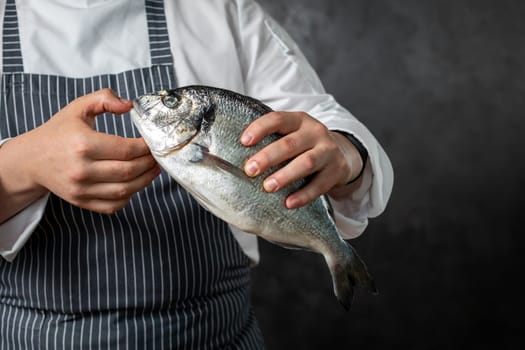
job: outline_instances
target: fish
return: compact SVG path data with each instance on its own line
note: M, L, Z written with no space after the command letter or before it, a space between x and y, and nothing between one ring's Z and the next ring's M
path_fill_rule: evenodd
M288 248L302 249L323 255L332 277L334 293L341 304L348 310L351 306L354 296L354 287L361 287L376 295L378 289L365 264L351 245L339 234L328 198L324 195L305 206L297 209L285 208L285 198L305 185L309 179L301 179L274 193L267 193L262 186L264 178L285 165L280 164L255 177L250 177L242 170L245 163L252 155L282 136L277 134L269 135L256 145L248 147L240 143L241 134L252 121L272 111L272 109L257 99L228 90L209 86L195 85L144 94L134 99L131 118L159 165L201 205L216 216L243 231Z

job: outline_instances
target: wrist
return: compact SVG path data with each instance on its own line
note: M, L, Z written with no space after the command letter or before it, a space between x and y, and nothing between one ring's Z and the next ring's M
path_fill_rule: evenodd
M347 185L356 181L361 177L364 171L368 157L368 153L366 149L360 141L356 137L349 133L338 130L333 130L332 133L336 136L339 146L343 153L346 159L350 169L348 176L343 184Z

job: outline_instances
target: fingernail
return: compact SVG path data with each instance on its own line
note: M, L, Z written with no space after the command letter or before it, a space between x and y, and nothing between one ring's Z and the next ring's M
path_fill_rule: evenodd
M258 164L254 161L250 161L245 167L245 172L250 176L255 176L258 174L259 170Z
M264 182L264 187L267 192L273 192L277 190L278 186L278 184L276 180L272 178L270 178Z
M245 144L249 144L253 137L250 133L244 133L241 138L241 143Z
M299 201L297 199L293 198L287 198L285 204L288 209L294 209L298 207L299 205Z

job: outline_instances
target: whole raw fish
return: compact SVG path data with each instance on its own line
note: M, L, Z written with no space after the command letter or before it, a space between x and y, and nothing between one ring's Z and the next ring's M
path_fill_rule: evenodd
M322 196L303 208L291 210L284 206L285 197L305 184L305 180L298 181L275 193L265 193L262 183L265 177L280 167L275 167L256 177L248 177L242 170L246 160L265 146L279 138L279 135L270 135L255 146L245 147L239 141L243 130L255 119L271 111L269 107L254 99L226 90L203 86L190 86L172 90L166 90L141 96L133 101L132 119L160 165L205 208L233 226L283 246L300 248L317 252L323 255L332 275L334 291L339 301L348 309L353 299L353 287L357 285L376 293L375 285L364 264L350 244L341 239L336 227L328 199Z

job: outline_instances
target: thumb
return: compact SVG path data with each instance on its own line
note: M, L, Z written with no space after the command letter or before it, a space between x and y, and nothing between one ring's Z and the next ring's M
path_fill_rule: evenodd
M78 98L73 101L68 107L75 109L73 114L79 116L90 124L94 123L94 118L98 115L108 112L118 114L122 114L128 112L132 107L132 103L131 101L119 98L111 89L102 89Z

